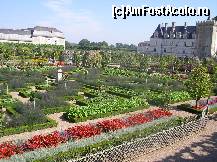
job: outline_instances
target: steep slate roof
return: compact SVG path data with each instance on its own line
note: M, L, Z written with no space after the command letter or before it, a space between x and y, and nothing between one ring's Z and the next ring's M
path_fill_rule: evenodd
M55 28L45 27L37 26L33 28L21 29L14 29L16 30L12 29L0 29L0 33L7 34L11 34L26 35L31 35L31 31L33 30L40 31L50 31L63 33Z
M7 34L12 34L25 35L31 35L31 31L26 29L15 30L13 29L0 29L0 33Z
M45 27L40 26L36 26L32 29L38 31L51 31L58 32L62 33L62 32L56 29L57 28Z
M192 35L195 31L196 33L196 26L187 26L186 30L187 29L188 36L187 38L191 39L192 37ZM158 31L158 37L160 38L164 38L162 34L163 32L163 35L166 31L165 32L165 27L161 27L160 24L159 24L155 31ZM175 33L177 32L181 32L182 36L184 34L185 30L184 31L184 26L175 26ZM171 30L172 32L172 27L167 27L167 32L169 35ZM151 38L154 38L154 32L153 35L152 34Z

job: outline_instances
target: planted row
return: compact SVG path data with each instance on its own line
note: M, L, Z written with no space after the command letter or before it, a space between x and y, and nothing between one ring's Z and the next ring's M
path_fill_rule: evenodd
M74 106L69 109L64 115L69 121L73 122L77 122L84 121L90 119L98 118L112 115L135 111L136 110L146 108L148 107L148 104L145 99L137 97L135 97L128 99L118 97L110 99L100 101L102 102L96 103L90 103L89 105L85 106Z
M62 132L58 132L56 131L50 134L44 135L37 135L26 141L22 143L16 144L12 142L7 142L0 145L0 159L2 158L6 158L16 154L21 154L25 152L33 151L40 148L45 148L56 147L62 143L66 143L67 141L76 140L84 138L88 138L94 136L102 134L104 132L116 131L117 130L142 124L164 117L173 115L170 112L159 109L155 110L154 110L143 113L130 116L126 118L119 118L110 120L106 120L98 122L94 124L80 125L72 127Z
M113 68L106 67L103 72L104 75L117 76L121 76L132 77L136 77L143 78L147 76L147 74L143 72L137 72L125 69Z

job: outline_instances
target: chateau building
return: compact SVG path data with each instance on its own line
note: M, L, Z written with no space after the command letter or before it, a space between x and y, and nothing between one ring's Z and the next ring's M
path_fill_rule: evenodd
M55 28L45 27L37 26L33 28L22 29L18 29L14 30L15 29L0 29L0 42L23 43L42 44L59 45L63 45L65 48L65 37L63 33Z
M211 56L215 57L217 50L217 22L214 20L206 20L208 21L197 22L195 26L188 26L186 21L183 26L176 26L175 22L172 22L172 26L170 26L166 23L163 25L159 24L152 36L151 35L150 41L145 41L138 44L137 51L145 54L158 55L175 55L179 57L211 57Z

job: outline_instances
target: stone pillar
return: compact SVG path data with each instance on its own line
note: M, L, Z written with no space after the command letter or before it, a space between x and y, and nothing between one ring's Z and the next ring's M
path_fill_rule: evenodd
M57 80L58 82L63 80L63 73L62 69L58 69L57 78Z

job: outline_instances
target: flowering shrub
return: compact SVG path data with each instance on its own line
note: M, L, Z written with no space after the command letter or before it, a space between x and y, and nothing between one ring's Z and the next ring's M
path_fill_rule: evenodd
M46 135L37 135L28 140L22 144L18 145L15 145L11 143L7 142L7 143L0 144L0 159L9 157L13 155L18 154L29 151L32 151L36 149L43 148L55 147L62 143L66 143L67 141L71 139L75 140L83 138L86 138L101 134L102 132L116 131L116 130L143 124L166 116L170 116L173 115L169 112L161 109L156 109L143 113L141 113L130 116L126 118L123 118L100 121L95 124L80 125L72 127L62 132L60 132L56 131L50 134Z

